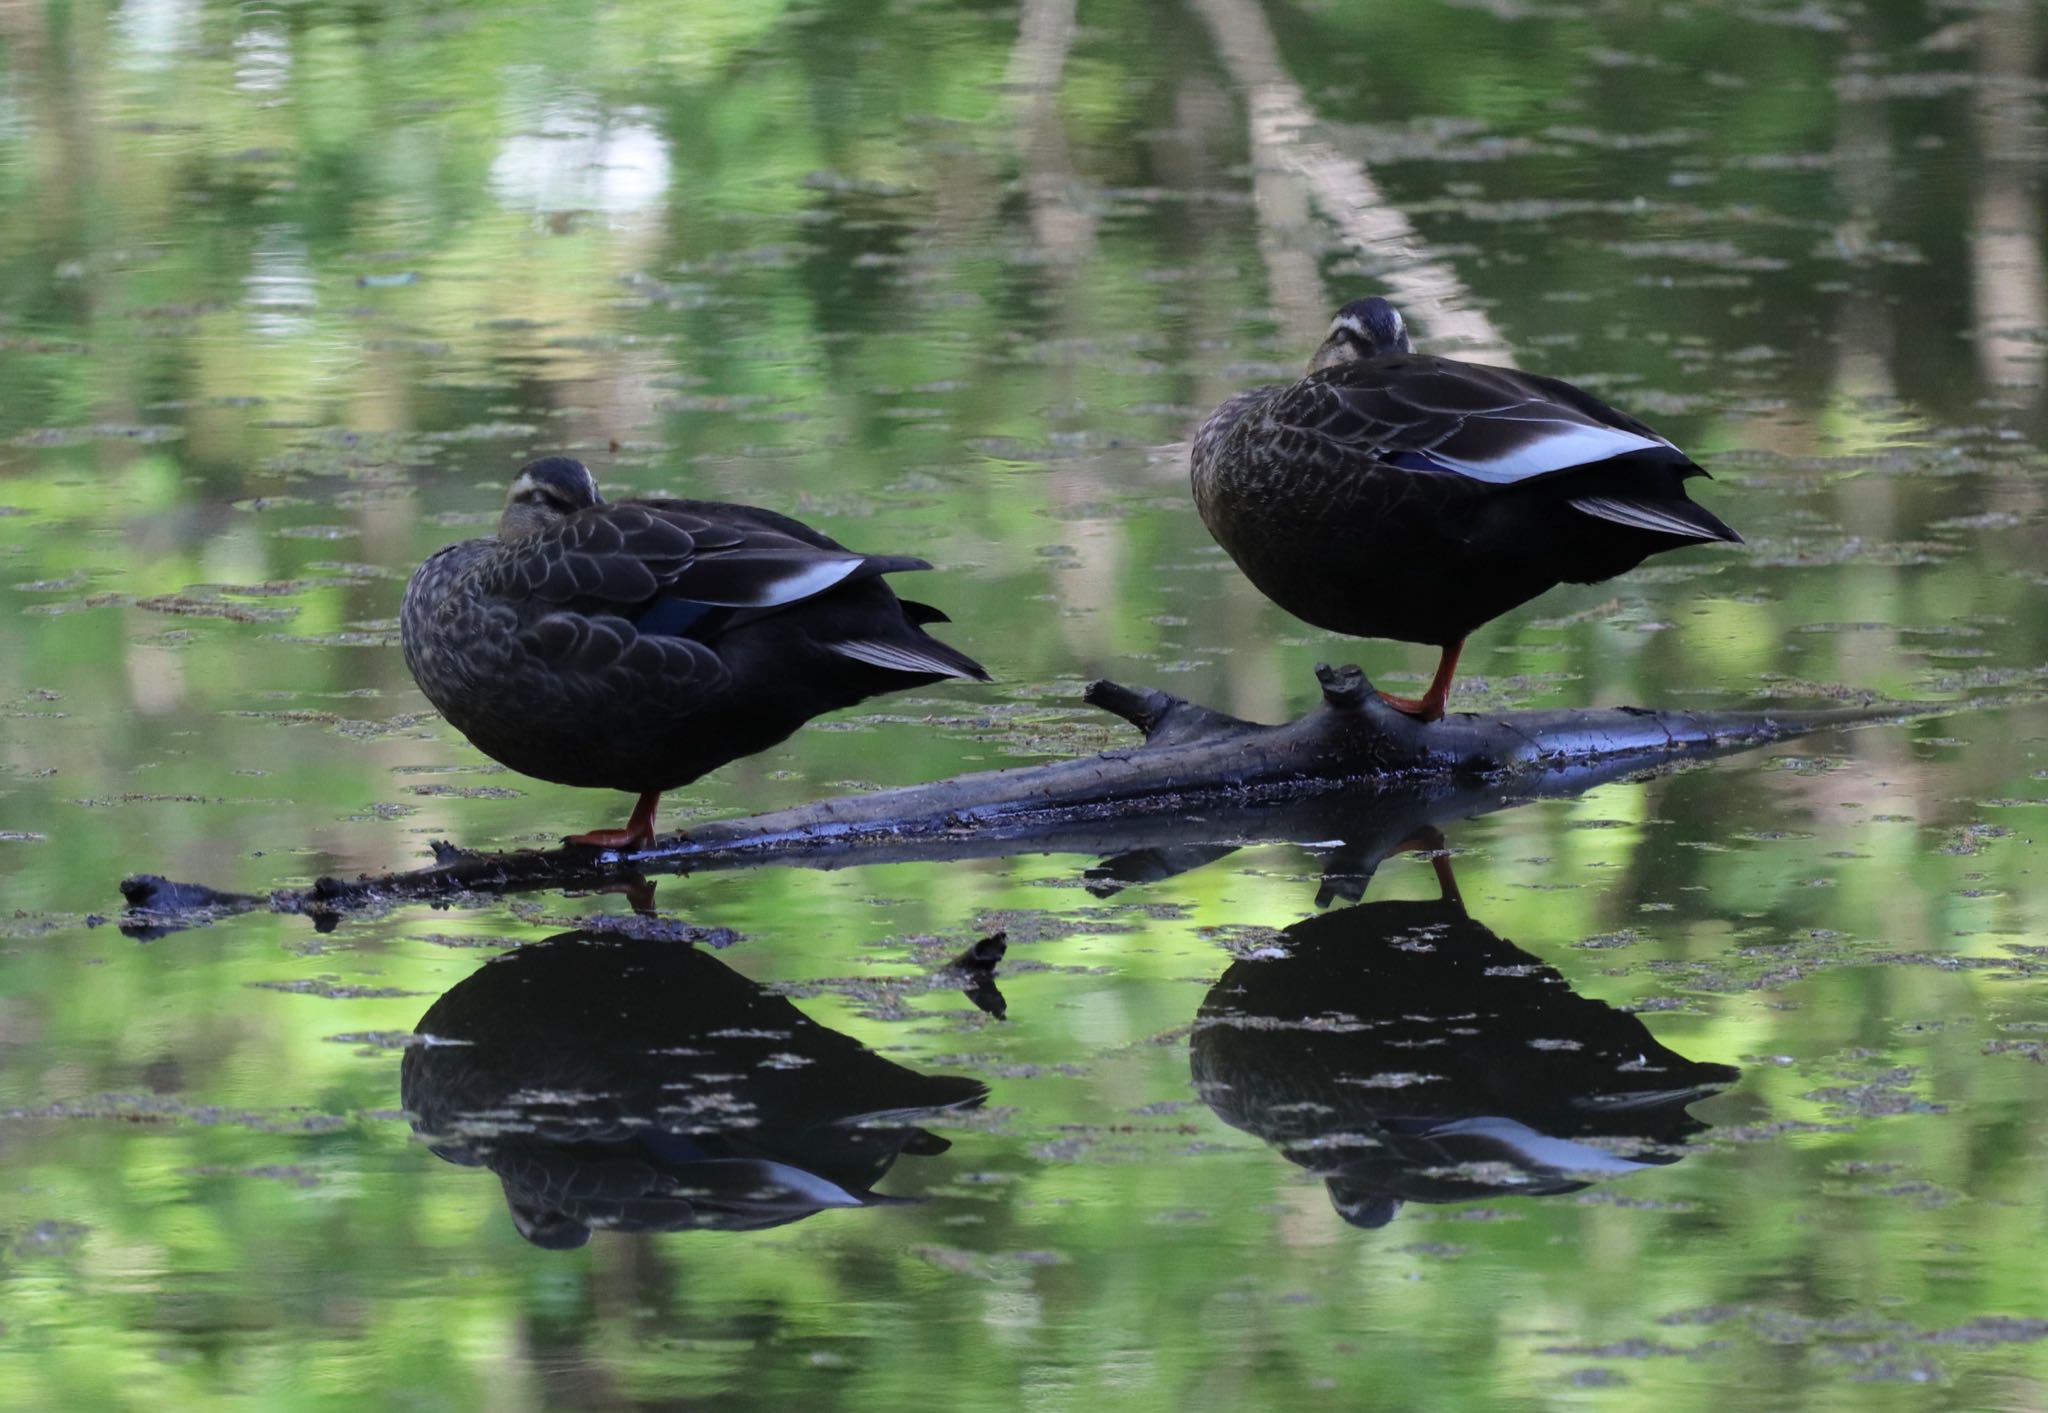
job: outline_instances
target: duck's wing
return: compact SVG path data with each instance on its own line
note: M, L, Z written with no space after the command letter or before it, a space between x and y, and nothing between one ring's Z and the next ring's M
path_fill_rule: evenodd
M869 556L850 551L789 521L759 513L747 517L719 512L749 509L678 501L628 501L588 508L541 535L503 545L491 567L488 589L499 596L592 611L632 611L668 599L710 608L768 609L804 601L853 578L929 567L925 561L906 557Z
M714 645L717 633L815 598L845 583L931 566L920 558L853 553L796 521L752 508L704 501L623 501L584 510L539 536L502 544L484 573L488 592L522 610L521 642L563 690L582 682L597 696L620 687L620 674L640 682L659 680L666 697L677 709L707 699L729 683L729 671ZM836 640L828 634L821 645L839 654L894 670L948 676L983 676L971 661L919 633L912 641Z
M1687 475L1699 471L1674 445L1645 425L1565 382L1519 371L1415 354L1342 365L1302 380L1272 407L1272 415L1289 426L1356 454L1409 469L1452 474L1495 485L1507 485L1622 458L1681 467Z

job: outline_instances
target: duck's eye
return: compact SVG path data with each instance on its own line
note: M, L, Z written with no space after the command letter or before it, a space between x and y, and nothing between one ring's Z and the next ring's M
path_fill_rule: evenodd
M557 514L566 515L573 513L576 507L569 499L551 488L539 486L528 486L511 495L510 499L513 504L543 506Z

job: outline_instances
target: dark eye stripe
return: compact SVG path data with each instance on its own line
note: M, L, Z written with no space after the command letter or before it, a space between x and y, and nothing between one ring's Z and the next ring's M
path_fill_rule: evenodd
M515 503L528 504L544 504L551 509L565 514L570 513L575 509L574 503L553 490L537 487L530 487L515 494L512 499Z

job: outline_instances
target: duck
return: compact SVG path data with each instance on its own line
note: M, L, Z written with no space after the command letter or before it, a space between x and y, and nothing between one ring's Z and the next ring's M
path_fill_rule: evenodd
M429 557L410 578L400 609L401 644L407 668L433 707L483 754L521 774L563 785L624 791L639 797L626 826L571 835L565 843L624 851L652 847L660 797L719 767L782 742L812 718L876 696L949 679L988 682L982 665L924 630L948 617L929 605L897 598L884 576L932 568L924 558L855 552L795 519L756 506L670 497L605 501L589 468L574 457L555 455L529 461L511 482L495 535L452 544Z
M1401 314L1387 299L1372 295L1341 306L1300 381L1252 389L1227 399L1200 427L1190 452L1193 499L1209 532L1256 588L1292 615L1331 632L1435 646L1439 663L1422 698L1381 695L1388 705L1424 723L1442 719L1463 644L1475 629L1562 583L1596 583L1628 571L1653 554L1712 542L1742 543L1739 533L1686 495L1685 481L1708 473L1652 428L1568 382L1519 370L1415 353Z

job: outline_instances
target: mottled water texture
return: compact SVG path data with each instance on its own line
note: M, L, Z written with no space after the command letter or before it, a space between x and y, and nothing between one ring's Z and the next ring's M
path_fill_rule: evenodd
M1577 4L1577 0L944 4L86 4L0 7L0 1398L22 1408L1690 1408L1911 1410L2037 1407L2048 1395L2048 879L2048 571L2043 11L2028 3ZM669 877L647 922L627 894L536 895L311 923L258 911L148 940L119 931L117 880L144 870L246 892L424 861L430 839L514 848L620 816L626 801L503 774L437 721L403 672L393 626L402 579L429 550L489 522L521 457L572 451L615 492L669 490L771 504L862 548L933 559L920 585L998 682L877 701L674 796L675 823L1099 749L1132 736L1077 695L1098 674L1274 721L1314 702L1313 663L1356 659L1389 688L1421 680L1428 650L1325 638L1258 599L1207 539L1186 496L1184 438L1229 391L1299 367L1341 298L1393 291L1424 348L1480 350L1589 385L1669 433L1714 471L1697 493L1749 539L1543 598L1475 637L1452 709L1946 700L1951 716L1825 736L1442 823L1449 860L1399 850L1372 804L1119 853Z

